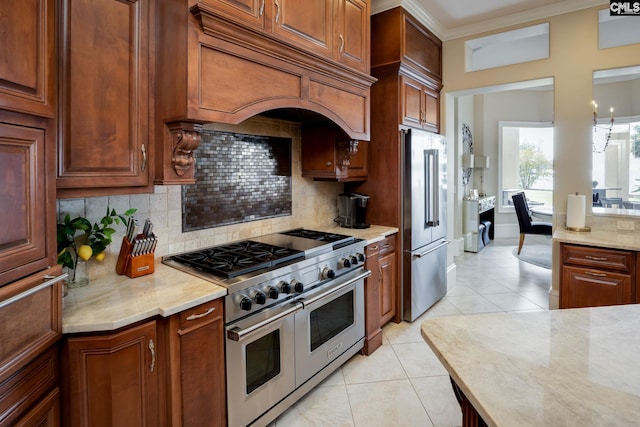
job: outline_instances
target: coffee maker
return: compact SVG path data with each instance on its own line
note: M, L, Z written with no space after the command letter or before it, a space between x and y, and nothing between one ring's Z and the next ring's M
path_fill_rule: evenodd
M366 221L366 213L369 196L364 194L352 192L354 193L342 194L338 195L338 216L337 221L342 227L349 228L363 229L371 226Z

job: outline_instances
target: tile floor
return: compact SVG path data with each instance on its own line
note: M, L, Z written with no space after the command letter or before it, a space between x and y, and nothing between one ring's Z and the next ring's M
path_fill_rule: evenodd
M497 240L478 254L466 253L455 259L457 267L457 283L449 286L449 293L415 322L390 323L383 328L383 346L369 356L356 355L322 383L272 423L270 427L341 426L369 427L408 426L428 426L448 427L461 425L461 411L452 391L447 373L420 335L420 322L428 317L452 315L470 315L490 312L543 310L548 308L547 292L551 284L551 270L524 263L513 256L514 240ZM526 244L537 243L548 244L551 251L551 240L537 236L527 236Z

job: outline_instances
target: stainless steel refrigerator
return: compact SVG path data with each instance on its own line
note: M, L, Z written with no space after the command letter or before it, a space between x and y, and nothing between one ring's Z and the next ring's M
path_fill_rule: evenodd
M412 322L447 293L447 254L446 225L446 191L447 187L446 144L445 138L441 135L414 129L402 129L404 169L402 184L403 190L403 268L403 319Z

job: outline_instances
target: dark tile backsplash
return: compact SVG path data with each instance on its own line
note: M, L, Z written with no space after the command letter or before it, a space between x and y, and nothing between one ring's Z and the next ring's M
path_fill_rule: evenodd
M292 215L292 180L291 175L292 141L288 138L261 136L204 130L196 159L195 184L183 186L182 192L183 210L183 232L282 216Z

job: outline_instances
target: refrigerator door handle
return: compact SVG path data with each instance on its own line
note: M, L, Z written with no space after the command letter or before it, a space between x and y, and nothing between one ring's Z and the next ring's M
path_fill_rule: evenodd
M425 223L426 228L440 225L439 216L439 185L438 181L439 173L439 166L438 151L434 149L425 150L425 190L427 193L425 196L425 216L426 214Z
M448 240L442 240L440 244L437 246L426 251L421 253L417 253L413 254L415 256L419 258L423 257L439 249L444 246L448 245L451 242Z

